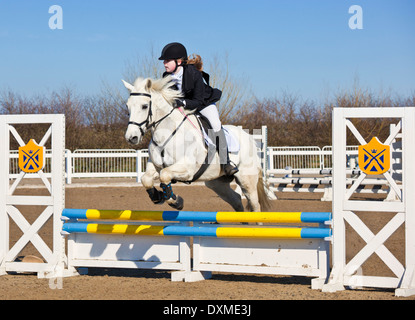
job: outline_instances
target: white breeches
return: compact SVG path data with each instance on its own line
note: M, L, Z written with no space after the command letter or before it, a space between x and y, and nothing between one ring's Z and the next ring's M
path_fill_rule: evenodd
M221 123L219 115L218 110L215 104L211 104L200 111L200 113L208 119L212 127L214 132L217 132L221 130Z

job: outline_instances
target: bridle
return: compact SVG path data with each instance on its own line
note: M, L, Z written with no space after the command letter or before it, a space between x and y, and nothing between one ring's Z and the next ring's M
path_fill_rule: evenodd
M138 123L133 121L129 121L128 124L128 125L132 124L138 126L143 137L145 133L143 129L142 128L143 125L145 125L145 129L147 130L149 126L150 117L152 117L152 105L151 94L143 93L136 93L132 92L131 94L130 92L130 96L145 96L150 98L149 108L149 112L146 119L142 122Z
M174 108L171 110L172 111L157 121L153 122L154 123L149 124L152 118L152 105L151 94L145 93L139 93L133 92L129 94L131 95L129 96L145 96L150 98L149 107L149 111L146 120L143 121L139 123L132 121L128 121L128 125L132 124L138 126L143 137L145 133L145 132L141 126L145 125L145 130L152 128L150 127L154 127L161 122L171 114L174 110Z

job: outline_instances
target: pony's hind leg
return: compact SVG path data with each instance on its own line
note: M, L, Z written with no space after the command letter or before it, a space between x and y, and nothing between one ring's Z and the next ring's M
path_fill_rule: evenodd
M241 196L231 188L229 179L225 177L221 177L214 180L204 182L206 186L214 191L219 197L232 206L235 211L239 212L243 212L244 208L242 203Z
M247 210L255 212L261 211L261 207L259 201L257 186L258 178L258 174L250 175L242 175L238 173L235 176L237 184L241 187L242 192L245 196L247 200Z

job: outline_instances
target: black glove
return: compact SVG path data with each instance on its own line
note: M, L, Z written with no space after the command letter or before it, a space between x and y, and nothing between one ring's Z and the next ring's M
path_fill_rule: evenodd
M174 104L173 102L173 107L175 108L184 107L185 105L182 99L175 99Z

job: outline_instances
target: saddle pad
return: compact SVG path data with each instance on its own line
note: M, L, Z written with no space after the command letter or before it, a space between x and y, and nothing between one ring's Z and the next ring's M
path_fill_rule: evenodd
M228 148L228 152L237 153L238 153L240 149L240 145L239 142L232 132L227 129L226 127L222 127L224 131L227 143ZM208 145L215 145L210 138L203 127L202 125L202 129L205 141Z

